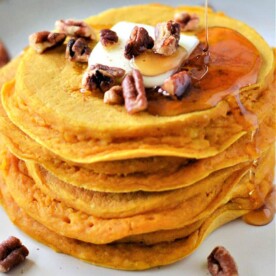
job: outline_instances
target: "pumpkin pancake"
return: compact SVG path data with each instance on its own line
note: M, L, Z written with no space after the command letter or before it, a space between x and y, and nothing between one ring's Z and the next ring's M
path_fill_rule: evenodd
M85 241L99 244L108 243L130 235L133 235L168 229L180 228L204 218L220 206L228 202L232 197L232 192L235 186L240 187L239 196L243 195L248 196L249 188L252 189L251 185L247 185L248 181L248 176L241 180L245 172L231 175L224 183L214 187L211 194L199 194L188 200L181 203L175 208L157 212L150 212L130 217L122 218L107 219L97 218L75 209L69 207L62 202L53 199L49 196L45 194L36 186L34 181L28 174L25 164L10 154L8 154L4 164L4 179L9 190L13 192L13 197L18 204L31 216L51 229L60 234ZM256 186L261 183L257 179L264 178L264 172L273 170L274 162L274 152L270 151L265 157L260 159L260 162L256 169L256 180ZM253 203L260 206L263 202L261 198L257 197ZM262 188L266 191L265 195L270 191L271 185ZM266 162L266 166L261 165ZM263 170L258 173L258 169Z
M46 171L38 167L36 163L26 162L29 175L33 178L36 184L43 193L48 195L53 199L60 201L71 207L97 217L106 218L128 217L149 212L158 212L163 210L175 208L181 203L192 199L200 194L208 194L211 199L213 192L218 189L218 185L222 185L235 173L243 175L248 169L250 162L246 162L214 173L200 181L193 184L185 188L177 189L164 192L141 192L141 191L129 193L108 193L96 192L91 190L87 190L75 187L65 182L61 181Z
M196 221L204 217L209 214L225 201L230 200L226 196L243 175L234 175L221 186L221 182L218 188L208 197L204 194L204 199L199 195L191 199L187 202L183 202L175 208L157 212L150 212L145 214L124 218L104 219L95 217L71 208L62 202L53 199L49 196L43 193L35 184L28 174L25 166L23 162L10 155L5 160L4 179L9 190L13 192L13 197L18 204L30 215L57 233L62 232L64 235L85 241L99 244L108 243L130 235L146 233L155 231L159 229L171 229L183 227ZM202 205L197 203L202 201Z
M155 245L148 246L135 243L104 245L97 245L83 242L60 235L50 230L29 216L17 205L3 183L0 183L1 193L5 195L2 199L4 207L10 218L16 225L33 238L49 246L55 250L78 258L97 265L116 269L129 270L142 270L173 263L191 254L203 241L210 233L220 226L249 212L247 210L238 209L235 204L230 203L220 208L207 218L201 227L187 238L177 240L173 242L169 242L159 243Z
M210 58L206 75L199 81L192 80L192 85L182 98L173 99L157 93L157 88L146 88L147 110L130 115L122 105L106 105L101 91L85 92L81 84L87 65L69 61L64 57L65 43L40 54L29 48L19 57L0 70L0 200L13 222L31 236L59 251L101 266L126 270L142 270L175 262L192 253L210 233L223 224L242 216L249 222L252 214L264 214L272 196L275 160L275 125L276 54L254 30L245 24L209 9L209 44ZM131 20L137 24L142 23L152 26L173 19L176 13L185 11L199 15L199 27L187 35L195 35L200 42L188 58L188 62L202 52L202 45L206 42L204 8L180 6L175 8L157 4L147 4L109 10L85 20L95 30L97 38L90 46L94 47L99 39L100 30L110 28L119 22ZM273 207L266 221L273 218Z
M155 157L127 160L123 160L116 162L100 162L92 164L71 163L71 166L78 166L89 169L96 173L113 174L125 174L141 172L147 173L151 173L170 168L171 170L186 162L184 158L170 157L165 157L153 156ZM65 161L60 159L54 154L41 147L29 138L24 138L27 135L15 127L8 119L0 101L0 121L2 122L2 126L0 129L0 134L6 133L11 138L10 142L14 144L12 147L18 147L23 146L17 151L23 151L20 158L29 158L43 163L44 159L62 169L62 167L68 168L70 167L69 163L63 164ZM0 91L4 83L14 78L22 56L18 56L5 66L0 69ZM39 153L39 156L34 155Z
M231 115L227 116L230 109L228 103L222 102L214 108L206 111L195 112L192 116L185 115L192 126L182 125L183 136L170 134L159 137L150 136L150 134L143 132L144 138L139 139L139 133L133 137L117 137L117 140L122 141L118 144L115 140L92 140L87 138L87 141L79 141L77 136L71 136L57 131L36 112L30 109L26 102L17 96L14 87L14 83L5 84L2 90L2 103L5 110L11 121L38 143L55 153L62 158L70 161L82 163L90 163L102 161L118 160L122 159L153 156L157 154L193 158L202 158L217 154L225 149L246 133ZM217 128L227 121L229 127L222 132L213 132L212 128ZM175 129L174 122L166 122L171 130ZM131 116L131 122L142 116L142 114L135 116ZM123 126L115 131L123 135ZM196 125L206 126L207 130L203 127L197 130ZM164 118L160 117L165 120L171 121L173 117ZM55 140L55 146L51 147L50 144ZM210 141L205 139L208 133ZM44 137L42 142L39 137ZM148 127L149 133L152 127ZM60 137L66 137L67 141ZM210 121L211 126L207 127ZM159 117L151 116L155 119ZM162 134L164 130L159 130ZM104 106L105 109L110 106ZM223 140L223 144L219 143ZM137 132L134 129L133 133ZM46 123L48 127L45 127ZM56 149L57 147L61 150Z
M33 139L64 159L76 162L85 163L161 155L179 156L190 158L205 158L219 153L224 150L246 133L248 126L242 126L231 112L233 106L242 104L245 108L257 116L260 124L264 113L272 107L271 101L264 100L260 97L258 103L253 103L249 98L254 88L254 95L262 92L268 85L273 73L273 52L256 32L244 24L220 14L210 13L210 27L219 25L225 27L238 30L240 34L245 35L249 41L251 51L256 53L262 61L256 84L247 86L239 91L239 104L223 100L208 109L175 116L154 116L146 112L131 116L126 113L123 107L105 105L101 99L91 96L86 97L79 91L83 70L76 70L73 65L65 61L63 47L48 52L43 55L38 55L31 49L26 52L17 72L16 83L11 83L3 89L2 98L3 104L10 119ZM129 7L130 15L139 9L145 15L141 19L140 15L133 16L132 20L138 22L152 11L145 23L154 24L161 18L171 19L174 13L180 10L154 5ZM129 13L125 14L127 9L116 9L87 20L95 27L96 23L101 26L107 22L115 23L124 19ZM203 17L203 10L197 9L199 16ZM255 129L255 122L248 128ZM45 71L39 68L50 68ZM151 16L158 13L157 18Z
M91 170L75 165L70 165L36 143L14 125L3 115L0 119L0 129L7 146L11 152L21 159L28 160L32 160L40 163L41 169L45 168L60 179L75 186L84 188L90 190L108 192L125 192L141 190L148 191L159 191L188 186L206 177L211 173L217 170L232 166L236 164L255 159L273 143L275 138L275 116L271 116L265 119L258 130L255 134L249 133L245 135L223 152L213 157L197 160L193 160L187 163L188 160L183 160L181 165L181 158L173 158L170 163L170 169L165 165L161 171L155 171L163 159L165 164L167 164L167 157L155 157L157 161L150 162L146 157L144 161L148 170L153 167L152 173L139 173L123 175L109 175L109 168L106 173L99 174ZM127 168L127 162L119 161L112 161L106 166L111 169L112 163L118 163L123 162ZM136 158L136 161L130 160L128 164L132 167L140 161ZM93 166L97 166L97 162L90 165ZM116 164L117 169L122 165ZM139 159L142 164L143 159ZM100 162L103 166L104 162Z

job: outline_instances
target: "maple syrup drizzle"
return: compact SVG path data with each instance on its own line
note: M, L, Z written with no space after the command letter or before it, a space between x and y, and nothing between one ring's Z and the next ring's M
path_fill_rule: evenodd
M276 188L274 187L270 193L267 196L262 207L252 211L247 214L243 216L243 220L247 223L253 225L260 226L265 225L269 223L273 220L276 210Z
M250 200L252 200L256 207L260 205L260 201L264 203L261 207L251 211L247 214L243 216L243 220L247 223L253 225L259 226L269 224L273 219L275 214L276 208L276 191L275 186L272 190L264 199L263 193L260 190L259 186L256 182L256 171L259 164L259 159L255 158L252 162L249 171L249 181L248 185L249 193L248 193ZM255 157L260 154L257 145L255 138L258 129L251 131L251 136L250 143L253 148L253 152L251 152Z
M207 54L205 53L209 52L209 36L208 21L208 0L205 0L205 46L203 50L203 54Z
M246 108L243 104L240 98L240 94L239 89L238 91L233 93L229 95L226 99L231 109L231 111L236 121L236 122L242 126L244 130L249 130L253 129L253 131L257 129L259 125L257 115L250 111L246 109ZM252 132L251 142L253 142L254 138L255 132Z
M249 181L253 186L254 188L256 185L256 169L259 163L259 161L257 158L253 160L251 166L249 170ZM251 132L250 144L254 147L254 152L258 151L258 149L256 147L256 143L254 138L258 130L259 129L256 129Z
M196 34L201 42L183 66L182 69L188 68L188 72L191 73L189 70L194 68L191 88L187 92L181 100L172 100L168 98L161 97L151 91L147 95L149 103L148 108L149 113L161 116L172 116L190 112L203 110L214 107L223 99L227 98L231 95L232 107L236 109L236 113L238 118L247 129L253 125L257 125L256 116L243 107L238 94L232 95L238 92L241 87L256 83L260 67L262 62L260 54L254 45L239 33L234 30L222 27L210 27L208 37L208 50L209 54L204 56L204 43L206 36L204 30ZM239 113L245 114L245 116L239 116ZM198 73L195 78L194 72Z

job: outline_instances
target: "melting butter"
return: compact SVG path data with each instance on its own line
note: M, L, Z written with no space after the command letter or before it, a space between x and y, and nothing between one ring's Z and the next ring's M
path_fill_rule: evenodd
M139 69L142 74L145 87L154 87L160 85L169 77L174 73L184 60L188 58L199 42L198 38L195 36L181 34L179 42L180 47L174 55L167 57L160 56L160 55L147 52L131 61L124 57L124 52L125 46L130 36L132 29L136 26L142 27L146 29L150 36L154 38L154 27L149 25L132 23L133 22L120 22L112 27L112 30L116 32L120 41L111 47L104 47L99 41L95 46L89 58L89 65L100 63L101 64L114 67L119 67L125 70L127 73L131 71L133 67Z

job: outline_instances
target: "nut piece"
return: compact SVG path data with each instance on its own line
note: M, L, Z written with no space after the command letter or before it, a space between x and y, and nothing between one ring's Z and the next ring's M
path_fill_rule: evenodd
M128 113L133 114L144 110L147 109L148 103L143 82L143 78L139 70L133 69L132 72L127 75L126 76L123 81L122 83L124 102L125 100L125 107Z
M9 59L9 55L3 43L0 40L0 68L9 62L10 58Z
M83 38L71 38L67 44L66 51L66 55L65 53L66 58L70 60L71 61L81 62L85 63L88 62L89 56L91 52L91 48L89 48L87 39Z
M142 27L135 26L132 31L130 37L130 38L125 47L125 51L124 54L127 59L130 59L142 53L148 49L150 49L153 47L154 43L153 39L149 35L147 31L147 30Z
M117 83L120 82L121 78L124 76L125 72L126 71L122 69L117 67L110 67L100 64L95 64L97 65L93 65L88 68L83 76L82 83L83 88L90 91L94 91L98 89L99 89L103 92L107 91L108 90Z
M104 103L112 105L118 105L123 104L124 101L122 93L122 86L118 85L112 87L107 91L105 92L104 97Z
M96 36L93 30L88 24L83 21L73 20L74 19L70 19L66 20L59 20L55 22L55 26L58 31L62 33L64 33L69 36L83 37L90 38L93 40L97 37Z
M167 56L171 55L176 51L180 37L180 25L177 23L170 20L170 21L157 24L155 28L155 41L153 49L154 52L160 54Z
M180 25L181 31L185 32L190 31L194 31L198 28L199 24L199 19L198 15L194 14L192 14L192 15L186 12L181 12L183 13L176 13L174 17L174 20Z
M47 49L52 48L56 46L61 45L64 41L66 37L66 35L62 33L54 33L46 31L41 31L43 32L38 32L33 34L29 36L29 41L30 47L31 47L39 53L41 54L42 53Z
M215 248L214 249L208 257L207 262L208 260L208 269L212 276L238 276L238 270L235 262L233 258L230 254L224 247L220 246L219 246Z
M20 240L15 237L9 237L8 239L0 244L0 272L7 272L11 270L14 267L25 260L29 253L28 249L23 245L22 244Z
M166 79L158 92L160 92L166 96L169 96L173 98L180 99L188 89L191 83L191 79L189 75L188 75L186 71L180 71L180 72L173 75L167 79Z
M116 32L112 30L108 29L104 29L100 31L100 40L103 46L107 47L113 45L118 42L118 37Z

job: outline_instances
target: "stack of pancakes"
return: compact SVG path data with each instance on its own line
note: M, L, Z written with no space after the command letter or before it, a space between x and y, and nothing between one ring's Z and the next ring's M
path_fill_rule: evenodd
M275 116L275 105L274 58L273 51L254 30L242 23L220 14L209 11L210 27L219 25L237 30L253 44L259 52L262 62L256 83L233 92L240 97L223 98L218 104L211 108L173 116L154 116L145 111L134 115L128 115L123 106L112 106L104 104L102 98L94 95L80 93L81 78L86 67L65 60L63 46L51 50L40 56L31 49L26 50L22 56L14 60L0 71L1 101L0 113L1 153L1 200L12 221L31 236L57 250L98 265L119 269L138 270L172 263L186 256L195 250L209 233L221 225L262 207L273 189ZM204 8L179 7L175 8L158 5L143 5L110 10L86 21L97 30L109 28L117 22L126 20L153 25L159 22L172 19L176 12L186 11L198 14L203 27Z

